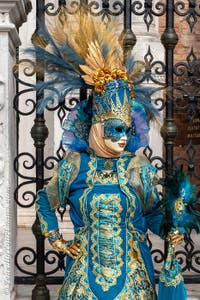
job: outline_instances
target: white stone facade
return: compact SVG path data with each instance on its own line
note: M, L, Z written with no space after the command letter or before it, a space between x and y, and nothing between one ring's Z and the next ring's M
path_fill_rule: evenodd
M15 81L12 72L12 68L15 62L16 54L16 49L20 44L20 40L17 29L22 23L26 21L26 17L31 7L29 0L1 0L0 3L0 210L1 214L0 223L0 300L7 300L14 299L15 295L14 290L14 261L13 259L15 250L16 238L16 210L13 198L15 178L13 170L13 160L15 156L16 143L15 140L16 135L15 128L15 116L12 101L15 94Z

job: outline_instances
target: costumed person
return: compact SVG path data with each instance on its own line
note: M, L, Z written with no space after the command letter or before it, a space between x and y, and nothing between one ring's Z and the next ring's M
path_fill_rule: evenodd
M79 102L69 113L63 125L63 136L62 141L69 151L65 158L59 162L54 175L44 189L38 192L36 203L36 208L42 231L55 250L66 253L66 268L63 284L58 293L58 300L71 299L110 299L147 299L152 300L157 298L155 289L154 270L151 255L146 242L146 235L148 228L154 233L161 236L161 225L163 221L163 214L159 204L160 200L155 186L157 182L156 168L152 166L146 158L135 154L139 148L147 146L149 142L148 134L150 121L156 118L156 110L151 103L150 89L134 84L134 76L137 76L138 68L131 56L125 68L118 39L112 29L106 28L103 24L99 24L87 16L83 17L80 28L72 35L72 30L67 23L65 12L63 8L55 26L48 31L42 23L34 37L35 48L33 52L37 54L37 58L45 61L39 68L44 67L51 75L49 79L37 85L38 94L46 91L38 106L38 113L42 112L49 101L63 100L69 91L80 88L90 88L93 92L89 99ZM60 207L65 208L68 203L70 207L70 215L74 228L74 241L65 241L59 231L55 210ZM182 241L182 236L177 232L171 234L170 243L176 245Z

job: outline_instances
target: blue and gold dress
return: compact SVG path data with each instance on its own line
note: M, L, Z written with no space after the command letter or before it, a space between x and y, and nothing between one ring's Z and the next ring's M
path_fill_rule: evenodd
M105 159L97 156L91 150L80 153L74 152L69 154L66 159L59 162L57 171L45 189L38 192L36 207L43 233L59 229L55 213L55 209L59 207L65 207L68 202L70 206L70 215L74 228L75 235L74 240L81 244L81 252L76 259L67 257L64 281L58 295L58 300L71 299L99 300L146 299L151 300L156 299L154 276L154 271L150 252L146 243L146 233L148 228L154 233L159 234L162 217L158 204L159 199L155 187L156 169L143 157L138 157L128 152L115 159Z

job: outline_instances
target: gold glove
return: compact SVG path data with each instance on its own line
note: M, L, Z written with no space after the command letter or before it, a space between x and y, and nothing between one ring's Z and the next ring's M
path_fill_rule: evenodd
M61 252L65 253L71 257L75 259L80 252L80 246L79 244L75 242L68 248L66 244L67 243L64 239L60 239L55 241L51 244L53 248L53 249L59 252Z
M54 250L57 250L55 251L66 253L67 248L66 243L67 242L63 239L59 239L57 240L56 240L51 244Z
M177 230L173 232L169 232L166 238L166 240L172 247L173 248L174 248L182 243L184 239L184 235L182 234L180 234L178 230Z

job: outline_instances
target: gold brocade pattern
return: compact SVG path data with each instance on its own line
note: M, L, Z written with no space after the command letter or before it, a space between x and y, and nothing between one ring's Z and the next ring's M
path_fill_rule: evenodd
M70 300L81 299L85 300L88 299L95 300L97 299L92 292L89 286L88 278L87 273L88 258L87 247L88 243L86 234L81 234L81 249L80 253L76 259L75 259L74 263L71 268L67 277L66 277L62 286L58 292L57 300Z
M176 274L174 279L169 282L167 282L166 278L164 276L160 276L159 279L159 280L165 284L165 286L169 287L171 286L176 287L179 283L180 285L180 282L184 281L183 277L181 273L177 274Z
M132 217L134 217L135 208L135 197L130 191L130 190L127 185L128 183L128 178L126 173L127 173L125 169L125 162L129 159L126 157L124 158L120 158L120 159L117 165L118 175L119 179L119 183L121 188L127 196L127 201L129 201L129 205L128 203L127 206L128 208L131 204L132 209L131 210Z
M99 184L114 184L118 183L118 177L117 172L106 173L103 171L96 171L94 178L94 184L98 185Z
M140 201L141 206L144 213L150 212L155 198L156 197L154 193L154 187L157 183L158 179L158 177L153 169L147 167L150 163L147 158L141 155L142 156L137 156L132 159L131 160L129 164L127 169L128 179L129 184L133 187L134 190L137 194ZM145 189L146 189L148 188L153 191L152 192L148 197L149 198L145 200ZM144 173L147 177L148 175L146 182L148 182L148 185L144 186L144 179L143 177Z
M106 170L112 170L113 169L113 165L114 165L112 160L108 159L106 161L105 159L104 166Z
M120 225L121 219L120 215L122 211L121 201L120 194L103 194L101 195L94 195L92 199L91 204L92 211L90 215L92 222L91 228L92 230L91 238L92 242L91 251L92 252L93 272L96 277L96 282L101 286L104 291L108 291L110 287L116 285L117 279L121 274L121 268L123 264L122 256L123 252L122 245L122 239L120 236L121 230Z
M143 272L143 278L141 275L137 277L132 274L133 277L128 276L126 285L124 289L127 290L120 293L120 298L116 297L116 300L120 299L128 299L131 295L131 287L133 287L135 282L140 286L143 280L146 282L148 287L145 293L145 297L141 295L145 291L139 291L140 295L134 299L143 300L152 300L156 299L155 293L153 288L147 271L138 245L138 242L133 240L133 232L135 232L134 225L130 221L133 221L136 207L135 204L135 197L130 191L127 184L128 182L128 177L126 176L125 163L128 158L121 158L119 161L117 166L120 186L127 196L127 201L129 201L127 213L127 223L128 221L132 224L132 233L127 233L128 235L127 239L128 239L131 246L128 255L129 260L127 266L131 271L131 266L135 264L135 259L137 256L137 260L140 264L138 266L139 273ZM149 296L146 295L149 293Z
M111 97L109 100L109 104L110 108L106 110L96 102L94 105L95 109L99 112L93 118L94 121L97 122L101 122L114 118L120 119L122 121L129 127L132 123L131 114L130 104L128 99L126 91L124 89L123 103L121 103L119 95L116 92L116 104Z
M53 174L53 176L49 182L46 187L46 190L51 208L55 210L61 206L66 205L67 200L71 183L74 181L77 176L79 172L80 164L80 153L76 152L69 152L66 157L62 160L60 164L55 166Z
M133 236L131 232L127 232L127 241L128 239L127 248L129 249L127 255L127 273L126 282L124 287L120 294L114 299L117 300L124 300L128 299L135 300L155 300L156 298L155 292L152 286L149 278L147 275L146 269L145 269L143 260L141 258L140 250L137 242L133 240Z

